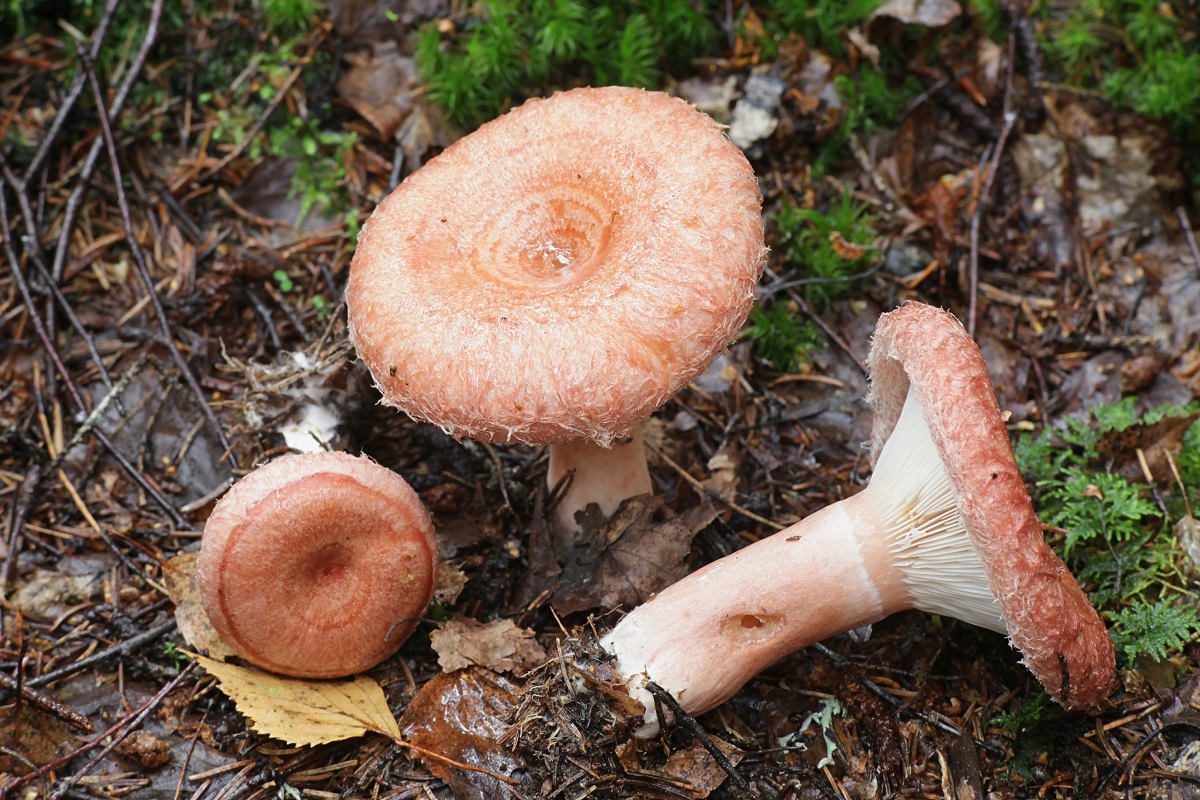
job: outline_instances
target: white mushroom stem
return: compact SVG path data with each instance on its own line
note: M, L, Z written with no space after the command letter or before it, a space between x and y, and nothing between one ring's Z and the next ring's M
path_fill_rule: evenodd
M588 438L549 445L548 487L552 490L573 470L568 490L553 511L552 517L555 525L564 532L575 532L581 530L574 514L592 503L597 504L604 516L611 516L625 499L653 491L641 434L636 428L627 439L615 442L611 447L603 447Z
M810 644L910 608L951 616L1004 633L1006 623L990 589L984 567L965 529L946 470L934 447L920 402L910 388L900 419L880 454L869 486L856 495L826 508L780 532L705 567L673 585L625 617L601 642L626 677L631 695L648 710L640 736L652 736L659 730L652 696L645 687L650 680L670 692L688 714L701 714L729 698L757 673L784 656Z

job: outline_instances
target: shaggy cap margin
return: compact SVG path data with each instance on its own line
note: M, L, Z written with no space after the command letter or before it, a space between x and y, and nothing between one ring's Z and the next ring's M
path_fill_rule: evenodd
M1061 559L1048 547L1017 465L994 391L978 347L960 323L948 312L915 302L881 316L867 362L872 379L869 401L875 412L872 440L873 461L898 420L910 383L924 407L931 436L953 484L960 512L987 572L989 582L1006 619L1011 642L1022 654L1025 664L1058 702L1068 709L1094 708L1106 698L1115 680L1115 649L1099 616Z

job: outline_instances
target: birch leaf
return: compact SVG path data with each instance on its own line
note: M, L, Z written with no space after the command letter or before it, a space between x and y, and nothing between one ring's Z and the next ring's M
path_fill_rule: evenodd
M351 681L319 681L283 677L254 668L223 663L202 656L194 655L200 665L219 681L222 691L231 699L257 732L293 745L313 745L342 740L374 732L399 741L400 735L398 725L388 706L380 684L360 674Z

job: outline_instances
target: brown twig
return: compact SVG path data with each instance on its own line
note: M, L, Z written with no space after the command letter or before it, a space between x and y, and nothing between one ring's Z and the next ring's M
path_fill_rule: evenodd
M786 527L755 513L731 500L726 499L718 493L707 487L666 454L651 443L647 441L643 445L672 468L702 496L724 504L732 510L754 521L778 531L782 530Z
M10 239L6 237L3 241L5 254L10 264L11 270L36 334L53 366L62 378L70 396L79 411L84 413L88 410L81 393L61 358L50 334L38 313L29 287ZM102 430L96 429L93 433L126 474L166 512L177 526L184 527L187 523L174 507L126 458ZM0 225L5 230L11 229L4 192L0 186Z
M76 71L70 88L62 100L57 113L49 129L44 136L19 185L22 193L33 180L55 143L85 87L85 77L81 71ZM93 58L98 56L115 12L120 0L106 0L105 6L90 39L89 52Z
M1013 128L1016 118L1012 108L1015 44L1015 36L1010 32L1008 47L1008 67L1003 108L1003 124L996 144L989 159L986 153L980 166L986 170L984 184L977 199L971 222L968 285L969 298L968 303L967 330L974 337L976 327L978 291L979 234L982 218L991 205L990 197L993 186L1004 152L1006 143Z
M1182 206L1176 208L1176 213L1186 238L1187 243L1189 247L1198 278L1200 278L1200 247L1198 247L1196 238L1187 216L1186 212Z
M292 71L266 108L238 144L215 165L203 173L198 180L202 182L209 180L223 169L244 151L264 127L266 123L283 102L300 76L302 71L300 67L296 67Z
M181 374L196 398L202 413L234 469L238 466L222 427L208 403L203 391L177 344L167 316L157 292L143 250L134 230L128 199L123 188L122 172L111 127L109 114L104 107L104 96L89 57L80 50L81 68L86 72L95 96L102 136L107 148L113 174L113 181L126 237L136 269L148 295L164 339Z
M26 519L40 483L45 473L40 465L35 463L29 469L21 486L19 494L10 517L7 550L4 561L3 572L0 576L0 590L5 592L12 579L16 564L16 558L21 546L21 540Z
M804 314L821 330L825 337L845 353L865 376L868 372L862 360L853 350L814 310L804 299L799 292L793 289L788 291L788 295L799 307Z
M58 669L26 681L27 686L43 686L113 657L126 654L171 631L176 625L175 619L171 618L138 635Z
M37 232L31 204L24 186L16 177L4 162L3 156L0 154L0 165L4 178L13 187L27 232L27 243L26 251L48 290L67 316L69 322L83 340L103 382L108 390L113 390L113 384L108 371L97 349L93 338L82 323L50 274L37 243Z
M45 694L37 691L26 684L20 685L20 681L4 673L0 673L0 687L18 692L22 699L55 716L75 728L90 733L95 733L95 728L91 721L85 716Z
M57 247L51 273L55 280L62 280L64 265L70 249L70 239L93 173L104 145L103 139L97 136L84 159L76 186L69 196L64 210ZM120 113L134 85L157 38L165 0L154 0L149 11L146 33L108 110L108 114L115 116ZM99 108L105 108L102 102Z
M74 751L26 775L19 777L0 788L0 800L6 800L10 793L34 778L60 768L81 755L92 750L105 741L110 742L81 769L64 781L69 788L114 750L150 713L193 672L197 664L191 661L177 676L137 709Z

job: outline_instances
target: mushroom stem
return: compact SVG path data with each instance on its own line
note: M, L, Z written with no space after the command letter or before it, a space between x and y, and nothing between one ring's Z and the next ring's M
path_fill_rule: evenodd
M672 693L686 712L697 715L722 703L763 668L804 646L914 607L953 616L1003 632L1006 624L989 588L985 569L968 536L946 471L931 440L920 402L911 387L895 430L881 451L871 483L859 494L825 508L786 529L699 570L631 612L601 642L627 680L630 693L649 712L639 736L652 736L658 731L653 699L644 686L650 680Z
M653 492L641 432L636 427L627 439L616 442L610 447L604 447L589 439L580 439L549 445L548 486L552 491L567 474L574 470L566 493L555 507L552 516L555 525L564 532L575 532L581 529L574 515L594 502L605 516L612 516L624 499Z

